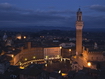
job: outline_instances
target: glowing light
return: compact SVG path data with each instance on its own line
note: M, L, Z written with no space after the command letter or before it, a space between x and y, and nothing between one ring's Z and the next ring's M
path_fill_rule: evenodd
M62 73L62 76L67 76L67 74L66 73Z
M50 58L53 59L54 59L54 57Z
M90 68L91 64L89 61L87 64Z
M33 64L33 62L30 63Z
M62 62L62 57L61 60Z
M59 54L58 56L57 54L57 58L60 58Z
M21 39L21 36L17 36L17 39Z
M33 60L34 59L37 57L33 56Z
M20 66L20 69L24 69L24 67Z
M46 67L49 65L45 64Z
M73 57L76 58L76 56Z
M12 59L14 56L15 55L11 55Z
M44 38L44 36L40 36L40 38Z
M26 39L26 36L24 36L24 39Z
M66 59L63 60L66 61Z
M46 56L46 59L48 59L48 56Z
M13 50L15 50L14 47Z
M58 73L61 73L61 71L60 69Z
M21 61L20 63L19 61L20 65L22 65Z
M71 49L68 50L71 51Z
M27 58L23 59L26 61L27 61Z
M62 49L62 47L59 48Z

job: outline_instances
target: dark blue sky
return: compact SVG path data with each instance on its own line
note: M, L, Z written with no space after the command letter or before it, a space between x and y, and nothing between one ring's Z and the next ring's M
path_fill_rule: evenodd
M84 25L85 28L104 28L105 26L105 0L0 0L0 26L3 27L10 27L33 26L48 26L71 27L75 27L76 16L76 12L80 6L83 13L83 17Z

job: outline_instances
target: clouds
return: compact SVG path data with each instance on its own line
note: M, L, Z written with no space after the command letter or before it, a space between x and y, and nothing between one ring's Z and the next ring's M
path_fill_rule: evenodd
M8 9L12 7L12 5L8 3L0 3L0 9Z
M103 5L92 5L91 4L90 9L101 12L105 12L105 6Z
M34 10L24 9L16 7L15 6L8 3L0 3L0 27L8 26L9 27L14 27L18 26L16 27L27 26L58 26L67 27L71 27L75 28L76 15L76 11L70 10L55 10L54 8L56 7L50 7L48 8L52 8L54 9L52 10ZM101 27L104 27L105 23L104 24L105 18L105 16L100 16L98 15L97 17L92 15L86 14L87 15L83 15L83 21L85 22L85 26L88 27L92 27L90 26L96 27L97 25L97 28L100 24ZM98 12L104 12L105 8L104 10L105 6L97 5L93 5L87 8L91 9L90 10L91 13L91 10L94 10ZM84 12L83 14L85 14Z
M92 6L88 6L87 9L86 14L84 14L83 18L85 23L85 27L88 28L105 28L105 6L103 5L90 5Z
M35 10L37 11L31 10L26 10L17 8L10 4L6 3L2 3L1 5L0 3L0 20L1 26L71 26L69 25L68 21L70 21L70 17L66 17L69 15L74 13L71 11L66 10L64 11L53 10L47 11ZM66 24L67 22L68 24Z
M13 11L17 10L19 10L11 5L12 4L6 3L0 3L0 11L11 11L15 10Z
M29 13L34 11L32 10L26 10L18 8L11 4L7 3L0 3L0 12L6 12L11 13L9 12L14 13L16 12L17 13Z
M50 26L54 26L52 25L57 26L63 26L67 23L64 22L68 21L66 20L70 18L68 16L67 18L59 15L60 16L56 15L50 15L53 13L45 12L47 13L43 12L34 12L34 13L20 12L16 13L18 12L0 12L0 22L3 22L8 25L6 26L9 26L9 23L13 22L13 26L17 26L16 23L19 24L20 24L21 27L22 25L25 26L30 26L28 25L32 26L37 25L38 26L42 25L40 26L47 26L45 25Z

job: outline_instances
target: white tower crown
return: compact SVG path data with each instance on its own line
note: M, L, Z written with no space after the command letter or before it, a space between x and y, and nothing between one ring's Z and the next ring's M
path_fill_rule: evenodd
M81 30L83 27L82 14L82 10L81 12L80 7L77 12L77 16L76 27L77 30Z
M77 21L82 21L82 10L81 12L80 7L77 12Z

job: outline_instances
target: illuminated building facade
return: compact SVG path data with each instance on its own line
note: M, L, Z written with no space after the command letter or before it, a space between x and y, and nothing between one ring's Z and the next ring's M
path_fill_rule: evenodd
M82 17L82 13L80 9L80 7L77 13L76 29L76 56L74 58L74 64L73 65L74 69L80 70L84 68L82 67L89 67L93 69L97 69L96 68L98 62L102 62L105 61L105 57L104 53L105 53L103 50L99 49L98 50L97 43L95 43L94 47L88 47L90 48L84 47L82 47L82 34L83 24ZM78 62L78 66L77 68L77 64ZM75 63L76 61L76 65Z
M80 7L78 11L77 10L77 15L76 28L76 54L79 55L82 53L82 34L83 24L82 17L82 13L80 9Z
M57 59L61 57L61 51L60 47L45 47L47 48L39 47L31 47L31 42L28 42L28 44L27 48L23 49L25 48L21 47L21 52L13 56L15 57L12 57L14 62L14 65L18 65L19 62L23 63L21 62L26 62L32 60L44 59L48 58L46 59ZM12 56L12 55L13 54L9 55Z
M61 54L61 50L60 47L46 47L48 48L44 48L44 58L47 59L55 59L58 58L56 59L60 58Z

